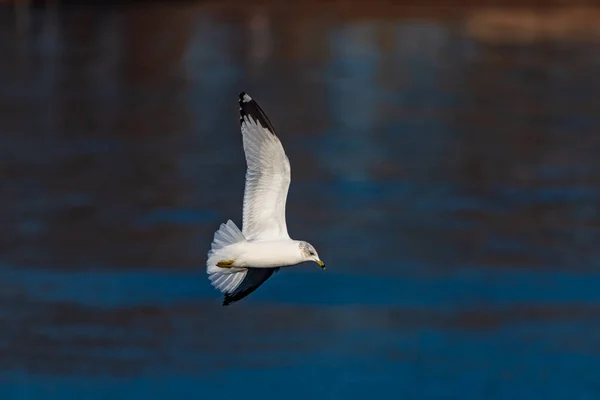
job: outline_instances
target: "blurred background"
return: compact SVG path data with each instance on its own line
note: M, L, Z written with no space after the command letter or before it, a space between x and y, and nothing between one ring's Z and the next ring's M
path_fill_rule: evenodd
M50 1L2 2L0 12L0 399L362 399L367 398L442 399L600 399L600 7L593 1L531 1L263 1L84 3ZM229 218L240 224L245 165L238 122L237 94L246 90L261 104L276 128L292 163L292 183L288 199L288 227L292 237L311 241L329 267L325 272L309 264L279 272L246 299L225 308L205 275L205 259L215 229Z

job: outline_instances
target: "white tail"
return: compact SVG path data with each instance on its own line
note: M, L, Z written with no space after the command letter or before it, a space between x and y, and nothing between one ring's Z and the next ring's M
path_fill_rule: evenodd
M237 243L241 241L245 241L245 237L233 221L229 220L225 223L221 224L220 228L215 232L213 240L211 244L211 249L209 252L209 258L211 253L224 247L231 244Z
M232 293L240 284L246 275L246 269L228 268L221 268L216 265L219 261L225 260L231 258L226 248L228 246L246 240L242 233L233 221L228 220L227 223L221 224L220 228L216 231L211 245L211 249L208 253L207 268L207 272L212 285L224 293Z

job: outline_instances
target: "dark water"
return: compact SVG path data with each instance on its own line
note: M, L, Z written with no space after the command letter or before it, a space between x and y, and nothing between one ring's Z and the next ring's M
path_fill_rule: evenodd
M600 399L600 99L600 45L569 40L490 44L468 34L460 18L409 18L400 11L392 16L323 12L318 7L299 9L189 5L90 9L2 11L0 29L0 399L362 399L366 398L463 399ZM311 264L282 271L242 302L222 308L220 294L208 284L204 262L214 230L230 217L239 224L245 167L238 124L236 96L242 89L254 96L268 113L291 158L293 179L288 200L288 226L292 236L313 243L329 267L324 273Z

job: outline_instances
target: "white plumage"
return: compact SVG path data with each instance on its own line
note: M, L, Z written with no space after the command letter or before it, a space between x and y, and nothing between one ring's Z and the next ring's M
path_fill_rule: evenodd
M285 218L286 199L291 179L291 170L289 160L279 139L247 114L242 123L243 145L247 163L246 182L243 209L243 233L247 240L272 240L289 238Z
M251 293L281 267L294 265L306 261L313 261L325 268L314 247L307 242L292 240L288 234L285 217L287 196L291 178L290 163L282 145L265 113L250 96L242 92L239 97L241 130L247 167L243 206L242 232L231 220L221 226L214 236L207 260L207 272L212 285L225 294L224 305L237 301Z

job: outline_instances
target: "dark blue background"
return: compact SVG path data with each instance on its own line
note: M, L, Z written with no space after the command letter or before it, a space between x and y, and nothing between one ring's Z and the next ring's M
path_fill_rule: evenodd
M600 397L600 214L600 103L599 44L576 37L486 36L469 24L478 14L412 14L399 7L333 12L331 6L230 6L188 4L170 7L156 5L109 8L2 9L0 37L0 399L353 399L376 398L435 399L594 399ZM325 272L309 264L281 271L245 300L226 308L205 275L205 259L214 230L229 218L240 224L245 166L238 123L237 93L244 90L258 100L275 126L291 160L293 177L288 200L288 227L293 238L311 241L329 267Z

